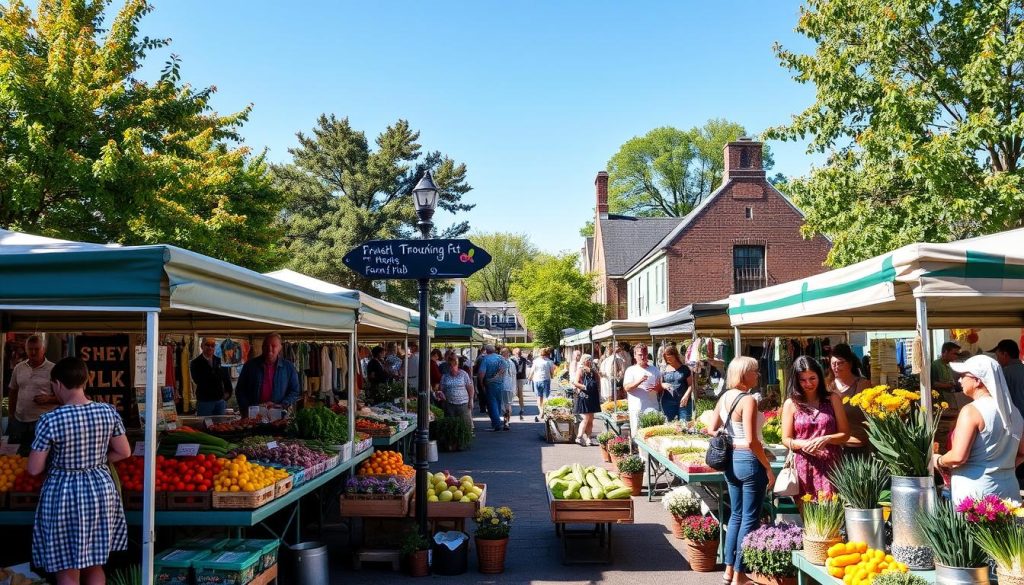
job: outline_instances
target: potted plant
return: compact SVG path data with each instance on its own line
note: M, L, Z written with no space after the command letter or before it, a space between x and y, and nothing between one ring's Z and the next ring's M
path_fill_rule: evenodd
M600 446L602 458L603 462L611 462L611 457L608 448L608 444L613 438L617 437L617 434L611 431L606 431L597 435L597 439Z
M663 425L667 420L665 416L662 412L652 409L648 409L642 412L641 412L638 418L638 426L640 429L648 427Z
M630 455L618 461L617 466L619 473L619 478L625 486L632 490L632 496L640 496L643 485L643 473L645 469L645 465L642 459L636 455Z
M479 569L480 573L491 574L504 573L506 552L508 543L511 525L515 515L509 507L499 507L485 506L480 509L475 516L476 527L475 538Z
M137 565L132 566L119 570L111 574L109 580L110 585L142 585L143 582L141 566Z
M934 554L936 565L936 583L946 583L987 585L989 578L988 556L971 535L969 522L963 514L958 513L951 503L944 502L939 504L933 512L921 514L918 518L922 531Z
M949 405L940 402L930 414L919 407L920 393L901 389L892 390L889 386L881 385L866 389L852 397L843 398L844 402L860 408L865 415L869 440L875 449L875 455L888 466L891 476L892 507L891 518L893 533L892 554L896 560L914 569L927 570L933 567L930 551L916 519L920 514L933 512L936 505L936 492L931 466L934 436L944 409ZM933 397L938 399L938 394L933 391Z
M802 548L802 530L793 524L781 523L775 525L767 525L747 534L742 543L743 562L750 570L750 578L761 585L796 585L796 569L792 562L792 552Z
M685 539L686 553L691 569L697 572L711 572L715 570L717 563L717 554L719 546L720 524L713 516L691 515L682 520L682 531Z
M864 542L872 549L885 550L885 521L881 501L882 495L890 481L888 469L884 463L869 456L845 456L830 474L830 481L846 505L844 511L847 539L851 542Z
M803 544L804 554L808 561L817 565L824 565L828 557L828 549L843 540L840 531L843 525L844 516L843 505L838 496L819 491L816 499L809 494L803 496L802 515L804 527L803 538Z
M1018 516L1024 516L1024 508L1015 502L999 500L997 496L989 495L980 499L966 498L955 509L962 514L970 527L970 533L982 550L995 561L999 585L1024 585L1024 524L1018 521Z
M616 463L624 457L630 454L631 450L631 444L628 439L621 437L614 437L609 441L607 446L612 462Z
M402 557L406 562L410 576L415 577L421 577L429 575L429 551L431 543L429 539L418 532L419 531L414 529L407 534L402 543L400 551Z
M680 539L684 538L681 523L683 519L692 516L700 515L702 511L700 502L687 487L679 487L670 491L663 497L662 502L664 509L669 512L672 519L672 531L674 536Z
M469 447L472 441L472 431L462 417L445 417L435 422L435 426L438 443L442 450L449 451L461 451Z
M930 585L928 581L919 576L908 573L884 573L875 577L872 581L872 585ZM936 583L943 583L937 580Z

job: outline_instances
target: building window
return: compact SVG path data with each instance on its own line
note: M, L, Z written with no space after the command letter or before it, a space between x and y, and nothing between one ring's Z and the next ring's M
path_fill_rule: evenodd
M761 288L766 285L765 256L765 250L764 246L743 245L734 247L734 293L740 293L747 292Z
M478 314L477 317L477 322L478 326L483 327L487 327L487 319L486 315L482 314Z
M754 218L753 217L753 208L751 207L746 207L745 212L745 218L749 220Z
M509 328L513 329L517 328L517 323L515 315L506 315L506 324Z
M497 328L501 323L501 319L502 319L501 315L496 314L492 314L490 317L491 328Z
M750 148L742 148L740 151L740 168L750 168L751 164L750 159Z
M452 317L451 312L447 311L446 310L443 314L443 320L446 321L450 322L452 321Z

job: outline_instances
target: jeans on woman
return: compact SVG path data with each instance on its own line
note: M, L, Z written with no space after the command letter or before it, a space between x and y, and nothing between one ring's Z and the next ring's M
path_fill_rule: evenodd
M680 408L679 403L682 398L673 395L667 391L662 393L659 399L661 408L668 422L680 418Z
M725 470L725 477L727 482L731 509L726 537L724 562L727 566L732 565L735 571L746 573L747 569L742 560L742 544L746 535L756 529L759 524L768 481L767 472L751 451L746 449L733 449L731 465Z

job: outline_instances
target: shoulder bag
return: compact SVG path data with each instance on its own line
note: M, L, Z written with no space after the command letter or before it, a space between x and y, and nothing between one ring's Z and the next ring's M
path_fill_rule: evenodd
M731 416L738 404L746 394L742 393L735 399L727 415L724 419L722 428L709 440L709 444L705 459L706 464L713 469L719 471L723 471L730 465L732 456L733 446L733 440L732 436L728 431L731 420Z
M799 484L795 466L794 453L791 449L788 453L783 467L776 477L776 481L773 488L774 495L777 497L789 497L796 496L799 492Z

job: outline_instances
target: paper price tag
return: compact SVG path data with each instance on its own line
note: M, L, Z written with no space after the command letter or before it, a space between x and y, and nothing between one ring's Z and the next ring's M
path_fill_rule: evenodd
M213 419L209 418L205 418L204 420L204 424L206 428L211 428L214 424Z
M176 456L195 456L199 454L200 444L178 444L176 451Z
M252 418L254 419L259 417L260 413L260 406L249 406L248 409L248 418Z
M278 444L276 441L272 441L267 443L267 448L271 450L278 448Z
M145 443L142 441L140 441L135 444L133 456L141 457L145 456Z
M16 455L19 449L20 444L13 444L7 443L0 446L0 454L5 455Z

